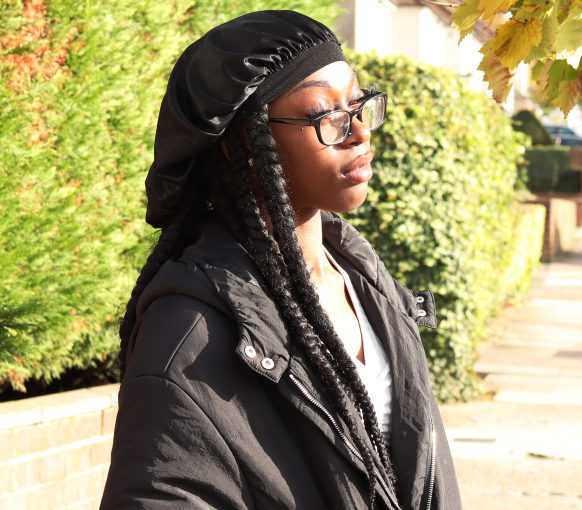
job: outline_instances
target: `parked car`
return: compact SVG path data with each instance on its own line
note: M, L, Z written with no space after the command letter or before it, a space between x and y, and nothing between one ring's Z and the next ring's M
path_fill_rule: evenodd
M562 125L545 125L545 127L549 132L553 138L556 144L567 146L582 146L582 137L578 135L570 128L566 126Z

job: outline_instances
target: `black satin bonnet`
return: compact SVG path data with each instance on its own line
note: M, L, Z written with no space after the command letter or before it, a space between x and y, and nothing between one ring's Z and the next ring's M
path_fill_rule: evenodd
M171 73L166 92L161 104L154 145L154 160L146 179L146 188L148 201L146 221L155 227L163 227L169 224L175 211L179 207L186 183L196 170L198 154L220 138L235 114L244 102L252 95L262 104L266 104L314 72L330 63L346 59L341 50L340 44L332 31L322 24L295 11L253 11L216 27L188 47L179 58Z

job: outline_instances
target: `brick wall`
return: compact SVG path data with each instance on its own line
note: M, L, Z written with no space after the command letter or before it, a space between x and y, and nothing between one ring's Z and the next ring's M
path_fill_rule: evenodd
M541 260L547 262L553 260L556 256L569 251L573 249L574 242L577 226L580 226L580 209L582 205L582 194L577 194L570 196L566 194L556 194L541 193L536 195L536 199L528 202L543 205L546 209L544 236L543 248Z
M536 193L536 199L538 200L547 202L551 199L558 199L563 200L570 201L574 203L576 212L575 214L577 227L582 227L582 193Z
M83 389L58 394L15 401L0 404L0 510L94 510L98 508L109 464L115 418L117 411L117 401L118 385L107 385L88 389Z

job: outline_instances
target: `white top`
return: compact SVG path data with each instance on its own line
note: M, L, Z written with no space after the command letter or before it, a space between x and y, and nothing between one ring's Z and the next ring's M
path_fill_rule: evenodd
M365 364L359 361L355 356L351 356L360 377L368 392L376 413L380 430L388 442L391 430L392 379L387 355L378 337L374 331L369 321L348 275L324 248L327 257L342 276L359 323L362 336Z

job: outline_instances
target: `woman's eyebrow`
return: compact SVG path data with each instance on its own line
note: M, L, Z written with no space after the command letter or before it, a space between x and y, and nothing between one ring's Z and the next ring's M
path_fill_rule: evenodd
M310 87L318 87L329 88L332 86L329 81L323 80L310 80L299 84L291 90L290 94L294 94L305 88ZM356 77L356 73L354 70L351 77L352 82Z
M305 88L310 87L320 87L327 88L331 87L331 85L328 81L322 80L311 80L298 84L293 90L292 88L291 94L294 94Z

